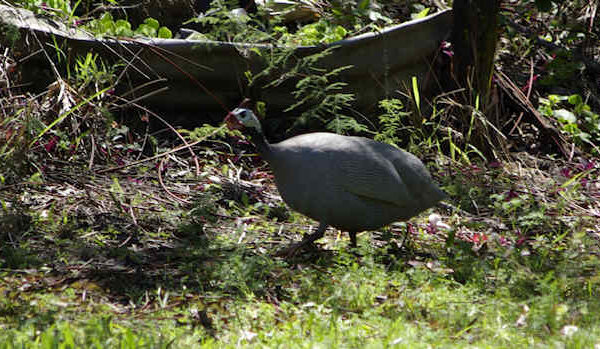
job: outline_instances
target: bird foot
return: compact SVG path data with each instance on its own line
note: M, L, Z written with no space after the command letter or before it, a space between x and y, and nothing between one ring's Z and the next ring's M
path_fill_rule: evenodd
M275 256L279 257L290 258L294 257L298 252L304 248L311 246L314 247L314 245L312 241L300 241L302 242L294 243L290 244L289 246L280 250L275 253Z
M302 241L298 243L293 243L288 247L276 252L275 256L291 258L291 257L295 256L298 251L306 247L310 246L314 247L314 241L323 237L327 225L321 222L319 226L315 233L307 235L305 235Z
M280 257L288 258L292 258L298 251L302 246L302 244L300 243L293 243L287 247L280 250L275 253L275 256Z

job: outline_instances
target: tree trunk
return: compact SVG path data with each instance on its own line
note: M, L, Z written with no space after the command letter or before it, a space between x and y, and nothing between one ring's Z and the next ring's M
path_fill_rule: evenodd
M490 138L497 138L490 135L491 129L488 123L490 119L484 119L493 106L491 102L491 84L493 73L493 65L498 37L498 14L501 0L454 0L453 4L454 20L454 25L451 38L454 49L454 79L459 86L465 89L461 103L465 106L463 116L464 131L467 136L467 141L474 145L484 154L493 156L493 142Z

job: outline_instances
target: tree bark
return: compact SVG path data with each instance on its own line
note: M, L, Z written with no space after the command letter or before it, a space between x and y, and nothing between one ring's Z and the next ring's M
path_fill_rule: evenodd
M492 142L489 135L491 131L487 124L488 120L474 120L475 114L483 113L483 118L490 111L491 103L491 85L498 34L498 14L500 6L500 0L453 0L454 24L451 39L454 50L454 69L453 73L456 84L466 89L461 102L466 106L474 107L478 100L478 107L474 114L473 109L466 108L463 117L463 121L468 132L472 137L469 141L485 154L491 155Z
M455 55L454 61L455 67L455 76L464 87L468 86L476 91L484 100L488 99L493 69L493 65L498 37L498 16L500 0L455 0L453 5L454 13L454 25L452 35L452 39Z

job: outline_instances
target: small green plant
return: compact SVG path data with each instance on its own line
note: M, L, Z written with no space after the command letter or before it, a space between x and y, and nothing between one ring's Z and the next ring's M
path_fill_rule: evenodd
M290 128L305 127L324 127L337 133L341 133L349 131L358 132L368 132L368 127L347 114L354 96L343 91L346 83L339 81L340 73L351 68L351 66L344 66L328 71L319 67L320 60L333 53L333 49L327 49L305 57L297 57L293 48L287 47L274 47L273 49L260 51L256 49L255 53L263 57L266 67L257 73L249 71L245 73L250 88L258 87L267 94L270 88L276 88L285 83L295 83L296 89L292 94L296 101L284 112L296 112L300 114Z
M134 30L128 21L121 19L115 21L112 15L108 12L105 12L99 19L95 19L87 23L84 27L99 37L106 36L129 37L135 37L160 38L167 39L172 38L172 34L170 30L163 26L161 27L158 21L153 18L147 18Z
M200 37L211 40L245 42L274 42L280 45L296 46L301 45L317 45L330 43L344 39L353 32L370 28L377 31L379 23L392 24L393 20L383 15L381 9L371 6L371 1L335 1L330 3L328 11L315 10L319 13L320 20L297 27L289 24L283 25L281 16L271 16L264 7L259 6L257 14L247 15L233 12L229 9L239 6L238 1L226 0L211 1L211 8L199 18L195 18L188 21L200 24L202 33Z
M0 30L3 34L4 40L3 38L4 44L12 46L16 43L20 41L21 37L18 27L10 24L5 23L0 21Z
M598 150L597 144L600 143L600 115L592 111L589 105L585 103L580 95L575 94L570 96L550 95L546 98L539 98L540 105L538 109L541 113L551 118L555 118L559 123L563 131L570 135L579 145L591 146L597 154Z
M540 81L541 86L552 86L568 84L571 81L586 67L582 62L578 61L573 58L573 53L565 50L561 50L556 52L553 59L548 62L546 66L547 73Z
M540 230L548 222L548 218L545 214L546 206L541 206L537 204L534 196L527 194L518 194L512 191L502 194L491 194L490 197L497 215L509 218L512 224L514 229L518 229L523 232L528 232L534 230Z
M164 39L172 38L172 33L167 27L161 26L157 20L153 18L148 18L134 30L128 20L119 19L115 21L110 12L104 12L100 18L94 19L86 23L83 27L99 37L106 36L131 37L166 38ZM27 0L20 3L23 7L37 14L53 14L62 18L71 24L79 25L81 19L74 14L83 0L78 0L72 5L70 0ZM113 5L116 5L118 1L112 0L106 0Z
M183 24L196 23L202 28L202 33L193 34L199 39L218 41L235 42L260 42L273 40L271 26L277 22L277 19L262 21L259 19L268 17L260 6L256 15L251 16L231 12L230 9L239 6L237 1L226 0L211 1L211 8L206 13L199 17L187 21Z
M309 120L318 120L324 124L326 128L337 133L343 133L347 131L359 132L364 131L368 131L368 127L360 123L355 119L343 113L349 108L354 98L353 94L343 93L342 90L346 83L335 81L335 77L344 70L348 69L348 67L342 67L327 72L313 68L313 74L307 76L301 79L296 85L296 90L292 93L297 102L286 109L285 112L289 112L298 109L304 109L297 120L297 124L308 123Z
M277 26L274 28L274 32L281 35L279 39L281 43L294 46L299 45L314 45L330 43L344 39L348 33L346 29L342 26L333 24L327 20L321 19L318 22L306 25L302 27L294 34L288 32L287 26Z
M333 23L341 25L350 30L359 30L370 26L373 30L378 30L378 24L389 24L394 23L392 19L383 14L382 7L377 5L374 1L366 0L352 0L350 1L331 1L329 5L331 7L325 16L325 18Z
M76 57L74 67L74 74L71 74L71 70L69 68L69 77L74 80L80 91L90 86L95 86L93 88L110 86L114 84L115 75L112 70L113 68L106 65L102 59L100 59L99 55L89 52L84 56L80 56Z
M399 144L404 135L402 131L407 130L412 130L412 128L404 126L405 124L404 118L408 117L410 113L405 110L404 103L398 99L386 99L379 102L380 108L384 110L384 113L379 116L380 129L374 137L375 140L391 144ZM409 132L410 134L414 134L413 132Z
M71 1L67 0L27 0L25 1L21 1L21 6L35 13L40 14L47 14L51 13L65 19L72 23L76 18L74 15L75 11L78 7L82 0L77 0L73 6L71 6Z
M421 98L418 86L418 80L413 76L411 92L404 95L410 98L396 98L384 99L379 102L379 106L383 113L378 116L379 123L374 138L375 140L408 148L412 148L416 146L421 150L424 148L429 149L439 144L439 138L446 135L439 133L441 121L440 115L443 114L443 110L438 109L435 101L429 115L425 115L421 103ZM457 146L451 142L451 149L463 153Z

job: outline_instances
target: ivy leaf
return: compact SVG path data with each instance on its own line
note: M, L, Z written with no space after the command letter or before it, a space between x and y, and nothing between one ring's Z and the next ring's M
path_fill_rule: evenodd
M133 36L133 32L131 29L131 25L128 21L122 20L121 19L116 21L115 26L116 26L115 31L115 35L123 37L129 37Z
M583 101L582 97L578 94L575 94L568 97L568 101L571 105L575 105L575 106L579 105L583 103Z
M158 31L158 36L159 38L168 39L172 38L172 32L166 27L161 27Z
M146 24L140 24L138 28L137 28L135 32L145 37L156 37L157 31L156 33L156 29Z
M564 123L573 124L577 122L577 118L574 113L565 109L559 109L554 111L554 117L555 117L560 121Z
M159 22L155 19L150 17L144 20L144 24L145 24L156 30L158 30L160 25L159 26Z
M430 10L430 8L424 8L424 9L417 13L418 14L413 14L411 15L411 19L420 19L425 17L429 14Z

